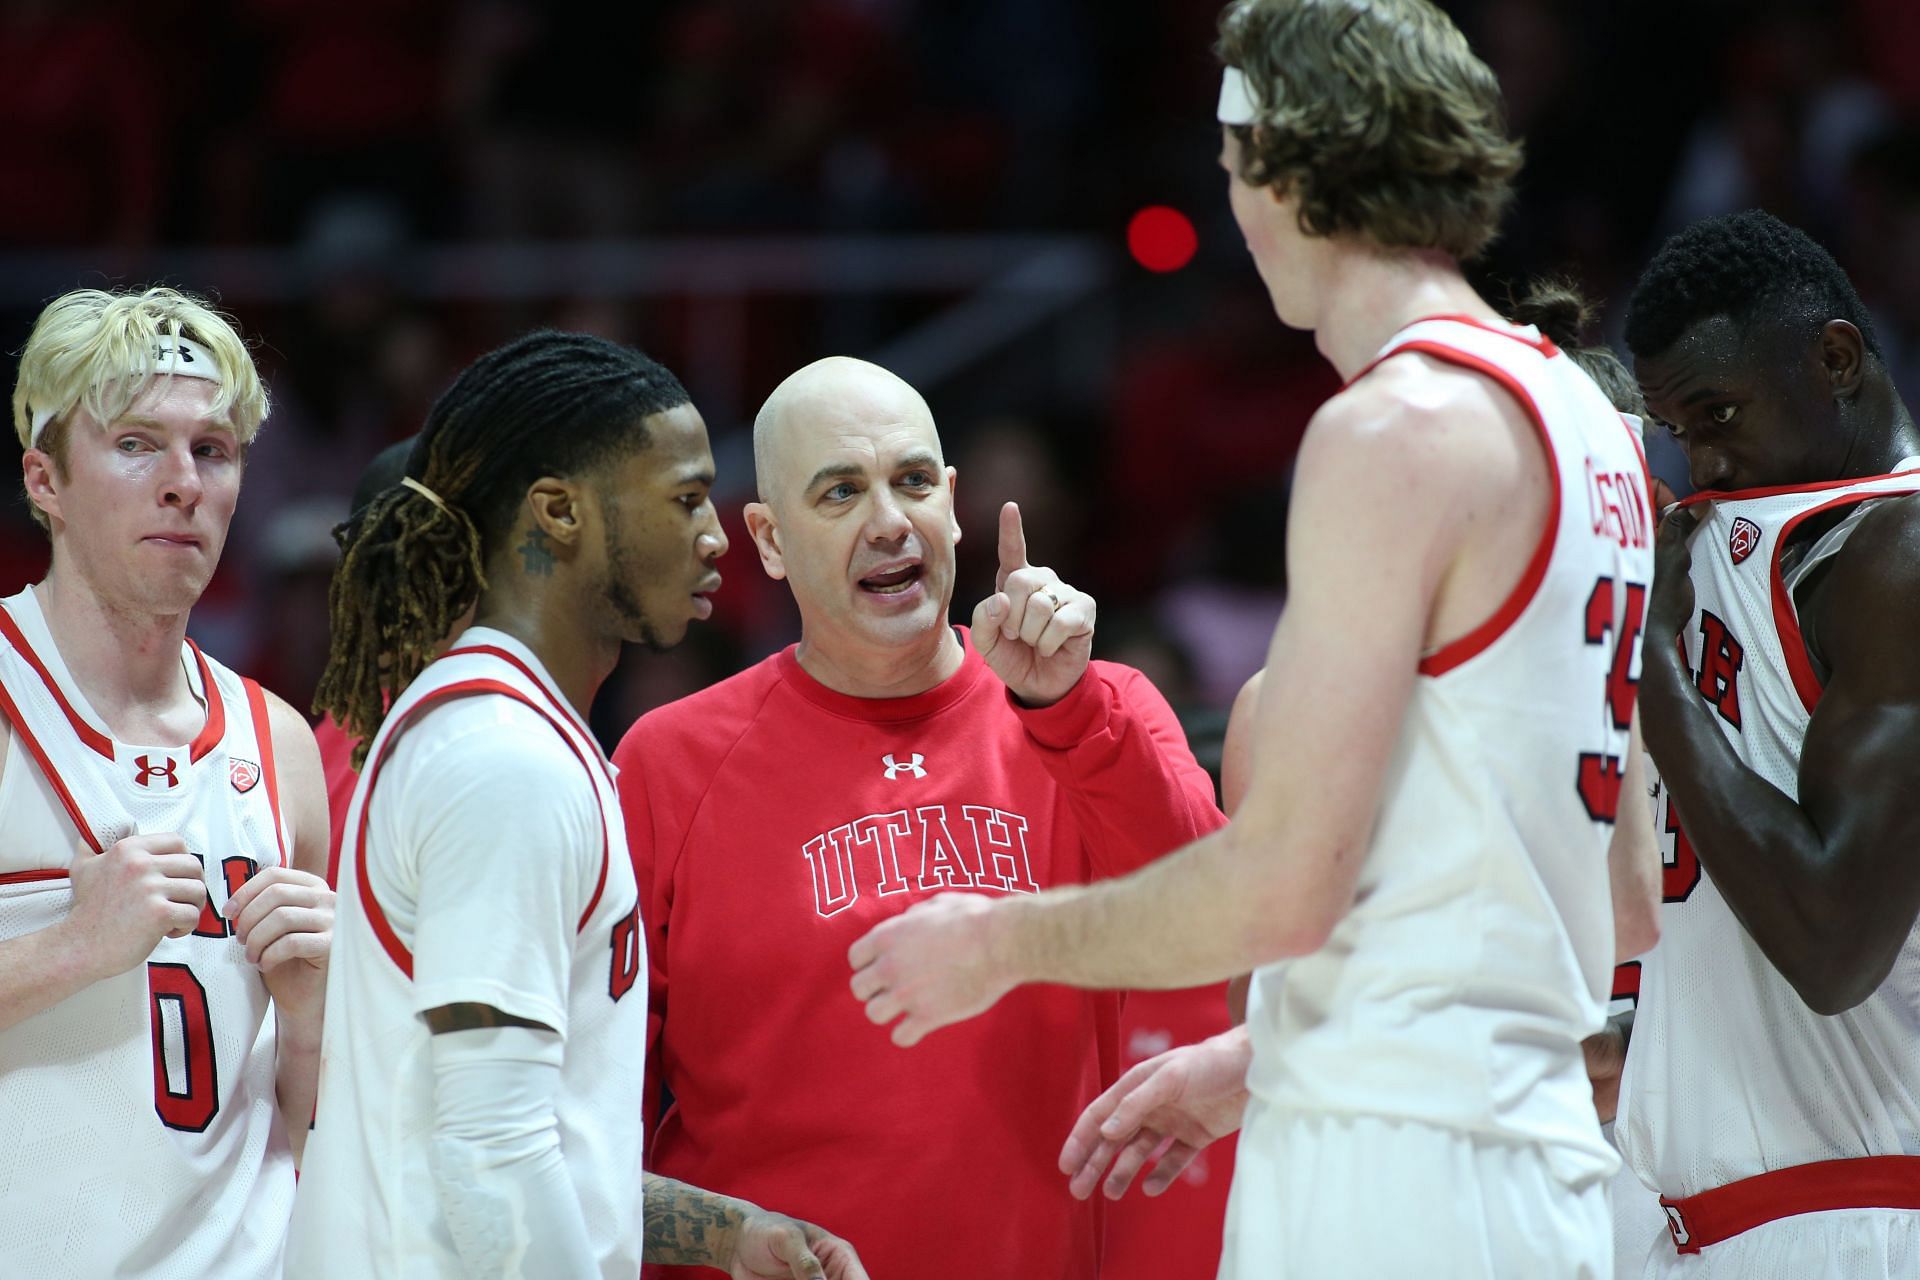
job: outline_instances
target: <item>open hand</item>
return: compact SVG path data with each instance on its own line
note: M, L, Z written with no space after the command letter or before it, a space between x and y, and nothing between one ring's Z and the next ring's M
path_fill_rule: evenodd
M1028 564L1026 543L1018 504L1008 501L1000 512L996 590L974 609L971 635L976 649L1019 701L1038 708L1056 702L1075 686L1089 663L1097 607L1092 597L1065 584L1052 569Z
M1120 1199L1149 1160L1157 1163L1142 1188L1149 1197L1165 1191L1205 1146L1239 1129L1248 1096L1245 1081L1252 1046L1245 1027L1237 1027L1197 1044L1180 1046L1135 1065L1082 1112L1060 1154L1059 1169L1071 1177L1070 1190L1075 1197L1086 1200L1109 1167L1103 1193L1110 1199Z
M981 895L943 892L876 926L851 946L848 957L854 971L850 986L871 1021L882 1026L901 1018L890 1035L895 1044L909 1048L934 1030L983 1013L1016 984L993 953L991 927L993 901Z

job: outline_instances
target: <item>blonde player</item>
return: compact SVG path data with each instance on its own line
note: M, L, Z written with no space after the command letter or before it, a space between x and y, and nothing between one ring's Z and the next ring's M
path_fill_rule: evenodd
M1835 260L1807 235L1752 210L1691 225L1664 245L1635 288L1625 333L1649 407L1685 445L1695 492L1661 527L1657 584L1648 616L1645 729L1661 787L1659 825L1669 846L1663 945L1645 964L1616 1127L1631 1165L1666 1205L1670 1240L1656 1247L1647 1274L1749 1280L1892 1277L1920 1274L1920 805L1920 671L1911 652L1920 606L1920 432L1887 373L1867 311Z
M159 288L133 295L80 290L43 310L23 354L12 404L29 503L53 541L46 580L0 602L0 827L0 1188L4 1188L4 1270L25 1276L278 1277L294 1187L294 1155L312 1113L333 900L322 879L328 825L316 746L304 720L286 704L207 657L185 635L189 613L217 566L240 487L245 453L267 411L267 395L234 328L190 297Z
M1288 542L1290 594L1256 712L1249 793L1229 828L1123 881L999 903L946 894L874 929L851 949L854 993L902 1045L985 1008L1022 981L1108 986L1182 986L1256 968L1248 1016L1250 1093L1226 1230L1222 1276L1607 1277L1612 1267L1604 1185L1618 1161L1598 1130L1580 1040L1600 1028L1615 954L1643 949L1655 916L1652 874L1613 912L1609 868L1650 868L1652 842L1631 726L1653 532L1639 443L1590 380L1534 329L1511 327L1468 286L1458 265L1491 239L1519 156L1502 132L1496 84L1445 17L1425 0L1239 0L1223 18L1222 161L1236 218L1282 321L1309 330L1348 385L1315 415L1298 457Z

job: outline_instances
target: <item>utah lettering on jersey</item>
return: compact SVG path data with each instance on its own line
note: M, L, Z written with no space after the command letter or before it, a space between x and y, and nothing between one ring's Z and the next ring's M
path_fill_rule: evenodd
M1716 708L1721 717L1736 731L1741 730L1741 716L1738 692L1740 672L1744 664L1744 647L1732 634L1726 623L1710 611L1701 609L1699 627L1702 641L1700 666L1695 673L1695 684L1703 699Z
M225 916L225 902L243 886L260 869L257 860L239 855L223 858L220 867L219 883L224 892L216 895L213 882L209 882L209 891L198 923L192 932L196 937L223 938L234 936L234 929ZM193 856L205 866L205 858L196 852Z
M932 804L863 816L810 838L800 849L811 870L816 912L827 919L857 903L864 877L881 897L914 891L927 892L957 889L1037 894L1027 846L1028 818L983 804Z

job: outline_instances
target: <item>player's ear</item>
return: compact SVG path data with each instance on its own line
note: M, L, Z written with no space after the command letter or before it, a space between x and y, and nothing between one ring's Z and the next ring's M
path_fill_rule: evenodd
M51 456L37 448L29 448L22 455L23 484L29 501L51 520L62 518L58 488L61 478Z
M771 507L766 503L757 501L746 504L743 510L744 520L766 574L774 580L783 580L786 574L778 524Z
M537 479L528 489L527 506L535 529L550 539L556 554L569 554L579 546L584 531L588 502L586 495L580 487L569 481L550 476Z
M1838 398L1851 398L1859 389L1864 375L1867 351L1864 337L1856 326L1844 319L1831 319L1823 326L1820 336L1820 355L1833 394Z
M949 520L952 542L957 544L962 536L962 529L958 519L957 496L957 469L950 465L945 468L946 481L949 492Z

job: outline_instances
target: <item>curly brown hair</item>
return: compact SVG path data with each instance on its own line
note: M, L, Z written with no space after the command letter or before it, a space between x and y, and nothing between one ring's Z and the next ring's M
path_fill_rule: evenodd
M1427 0L1234 0L1221 15L1219 57L1245 75L1260 107L1259 124L1231 126L1240 144L1242 180L1297 198L1299 226L1309 235L1356 234L1387 248L1439 249L1464 262L1477 256L1495 238L1523 157L1521 144L1508 137L1498 82L1448 17Z

